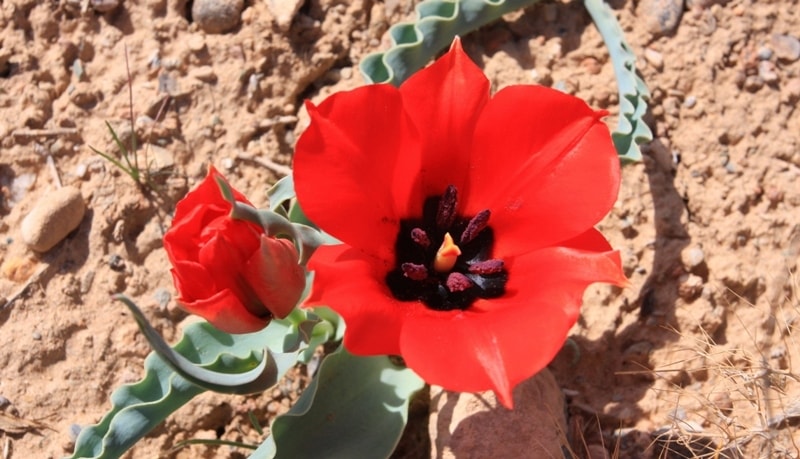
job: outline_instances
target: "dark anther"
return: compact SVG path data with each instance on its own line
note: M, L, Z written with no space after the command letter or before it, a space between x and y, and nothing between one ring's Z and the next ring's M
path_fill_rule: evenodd
M504 268L504 263L502 259L488 259L490 260L480 261L472 264L468 267L468 271L473 274L486 275L492 274L496 274L502 272Z
M453 223L456 217L457 195L457 190L455 186L449 185L445 191L439 203L436 219L436 226L440 229L448 229Z
M411 231L411 239L417 244L426 250L430 245L430 240L426 232L419 228L413 228Z
M447 289L451 292L461 292L466 290L472 287L473 283L468 277L461 273L457 272L451 272L448 276L446 283Z
M404 276L412 280L419 281L425 280L428 276L428 272L426 267L424 265L412 263L403 263L401 266Z
M486 209L481 211L470 220L461 236L460 241L461 244L466 244L472 241L487 225L491 214L490 210Z

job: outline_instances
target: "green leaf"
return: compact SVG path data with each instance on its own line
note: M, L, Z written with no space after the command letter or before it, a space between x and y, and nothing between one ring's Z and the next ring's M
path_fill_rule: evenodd
M359 68L368 83L389 83L398 86L416 71L422 68L439 52L449 46L456 35L462 35L494 21L506 13L535 4L540 0L426 0L416 6L417 20L413 22L399 23L388 29L393 45L388 51L372 54L363 59Z
M272 436L268 439L251 455L251 459L292 458L324 458L328 459L369 457L373 458L388 457L397 445L406 423L409 402L413 394L424 387L424 382L411 370L394 366L386 356L358 357L348 353L343 346L323 360L317 375L289 412L276 418L271 427Z
M618 86L620 106L618 126L612 137L618 153L623 163L637 162L642 160L639 144L652 140L652 133L643 118L647 110L647 100L651 96L645 83L636 73L636 57L625 40L623 32L610 7L601 0L584 0L585 6L592 17L609 51Z
M283 211L283 215L286 216L285 211L285 207L289 202L295 198L293 179L293 175L287 175L274 184L267 192L269 201L269 211L278 212Z
M154 352L144 360L145 375L139 382L122 386L111 394L112 408L97 424L84 428L78 437L72 458L115 458L121 455L174 411L205 390L176 373L167 362ZM183 339L172 348L182 357L206 370L218 373L243 373L261 365L258 357L265 348L285 350L284 344L288 344L293 351L271 353L270 361L276 366L272 375L274 384L293 366L307 348L296 344L303 341L301 327L305 320L294 322L274 320L266 329L255 333L232 335L220 331L206 322L195 323L185 327Z

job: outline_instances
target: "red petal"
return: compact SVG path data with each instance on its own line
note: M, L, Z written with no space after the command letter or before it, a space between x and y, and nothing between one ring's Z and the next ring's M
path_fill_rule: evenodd
M314 270L314 281L310 296L305 302L305 306L329 306L342 316L346 325L344 344L349 351L357 355L400 355L399 341L400 333L407 312L412 308L422 306L415 303L397 301L385 285L384 278L390 267L363 254L359 251L343 245L320 247L314 254L309 263L309 269Z
M533 86L512 86L499 91L487 105L478 121L473 146L469 194L464 212L472 215L485 208L492 209L491 225L497 232L494 256L502 258L549 246L582 233L602 219L616 201L620 180L619 161L607 127L600 119L602 113L593 111L581 100L549 88Z
M182 221L197 208L211 209L218 210L223 209L225 213L229 213L231 209L231 205L226 201L222 195L216 180L221 179L227 183L227 180L211 165L208 170L207 175L197 188L189 192L176 206L174 221ZM236 201L251 204L243 194L231 187Z
M406 321L401 337L401 350L407 364L428 382L456 391L473 391L494 390L504 405L512 407L512 389L520 382L544 368L561 348L569 330L576 321L585 287L594 282L625 283L617 252L589 252L566 248L548 248L509 260L509 278L506 295L497 299L477 301L468 311L442 312L427 310Z
M419 165L412 160L400 159L418 157L415 131L403 111L403 104L398 90L388 85L371 85L347 92L334 94L316 108L308 102L307 106L312 122L297 142L294 159L294 172L296 193L306 215L327 232L349 245L386 260L393 260L393 248L401 216L397 209L406 209L412 183Z
M218 291L215 280L204 267L196 262L183 260L173 261L173 267L170 272L171 272L176 289L181 297L189 301L199 298L206 298L213 295Z
M298 254L293 243L287 240L268 237L264 235L261 239L261 248L253 254L241 271L243 277L263 305L277 318L284 318L292 311L299 301L305 286L305 274L303 269L298 263Z
M190 302L184 302L179 298L178 302L187 312L201 316L218 329L227 333L249 333L258 331L267 326L271 318L259 318L248 312L234 293L226 289L207 299Z
M419 195L413 196L409 215L420 214L421 204L426 197L442 194L448 185L454 185L460 190L465 186L470 165L468 160L472 136L478 117L489 99L489 82L480 69L463 50L460 40L456 38L449 52L430 65L411 76L400 88L406 110L418 129L422 142L422 163L420 171L421 186Z

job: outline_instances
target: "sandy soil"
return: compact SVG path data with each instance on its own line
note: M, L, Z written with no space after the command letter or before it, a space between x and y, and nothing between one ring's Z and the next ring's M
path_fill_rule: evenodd
M108 408L112 389L139 378L148 347L125 308L110 301L110 294L123 292L135 298L167 340L177 340L185 314L176 307L161 238L176 201L202 177L209 163L218 166L257 206L266 204L265 190L291 162L292 145L307 123L301 101L363 84L356 65L367 53L386 48L388 26L413 14L406 2L308 0L291 22L275 19L265 0L247 1L229 33L212 34L183 0L97 1L4 0L0 6L0 235L0 409L0 457L59 457L71 452L76 426L96 422ZM800 357L794 332L800 313L795 275L800 251L800 59L798 1L700 0L618 1L612 2L653 96L648 122L656 135L641 164L626 167L618 204L600 227L622 254L632 287L622 290L597 285L587 292L585 310L571 341L551 367L567 398L572 449L581 457L690 457L724 450L729 457L800 458L800 386L794 366ZM465 37L465 49L485 69L495 88L523 82L557 86L616 113L617 97L609 55L582 4L546 1ZM266 425L271 415L285 410L304 382L301 368L286 384L258 397L204 395L187 405L133 450L129 457L242 457L244 450L197 446L170 453L176 442L191 438L218 438L256 443L260 440L246 416L250 410ZM79 188L88 208L77 230L45 254L32 252L23 242L21 222L36 204L59 194L59 183ZM144 195L129 178L88 148L118 152L104 122L109 122L124 139L130 137L126 49L132 83L134 120L158 193Z

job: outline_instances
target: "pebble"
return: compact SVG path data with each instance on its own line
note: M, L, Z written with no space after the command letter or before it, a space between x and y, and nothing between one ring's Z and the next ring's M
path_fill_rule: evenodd
M775 54L778 59L790 62L797 61L800 57L800 40L794 36L783 34L773 34L771 38L771 43Z
M244 0L195 0L192 6L192 19L204 32L212 34L220 34L230 31L240 24L241 14L244 8Z
M773 53L773 52L770 48L765 46L760 46L757 51L757 55L758 59L763 60L768 60L772 57Z
M775 70L774 64L769 61L765 60L759 62L758 67L758 74L766 84L773 84L778 82L778 76Z
M678 25L684 5L684 0L642 0L639 4L639 14L643 21L647 30L655 35L668 34L674 32Z
M684 249L681 253L681 261L684 267L687 271L691 271L700 266L704 263L704 252L701 247L696 246L692 246Z
M117 8L120 4L120 0L91 0L90 3L92 8L96 11L100 13L106 13L111 12Z
M271 12L275 22L282 31L288 31L295 16L302 6L305 0L268 0L266 3L267 7Z
M40 198L31 211L23 220L21 225L22 239L32 250L39 252L47 252L62 240L79 225L86 211L85 203L79 189L71 186L65 186Z
M678 291L678 295L685 300L691 300L697 298L703 290L703 280L699 276L692 274L681 275L679 279Z
M696 105L697 101L697 100L696 96L690 95L685 100L683 105L687 108L692 108Z
M653 66L657 70L662 71L664 62L663 56L660 52L653 50L649 48L645 48L644 52L644 56L645 60Z

